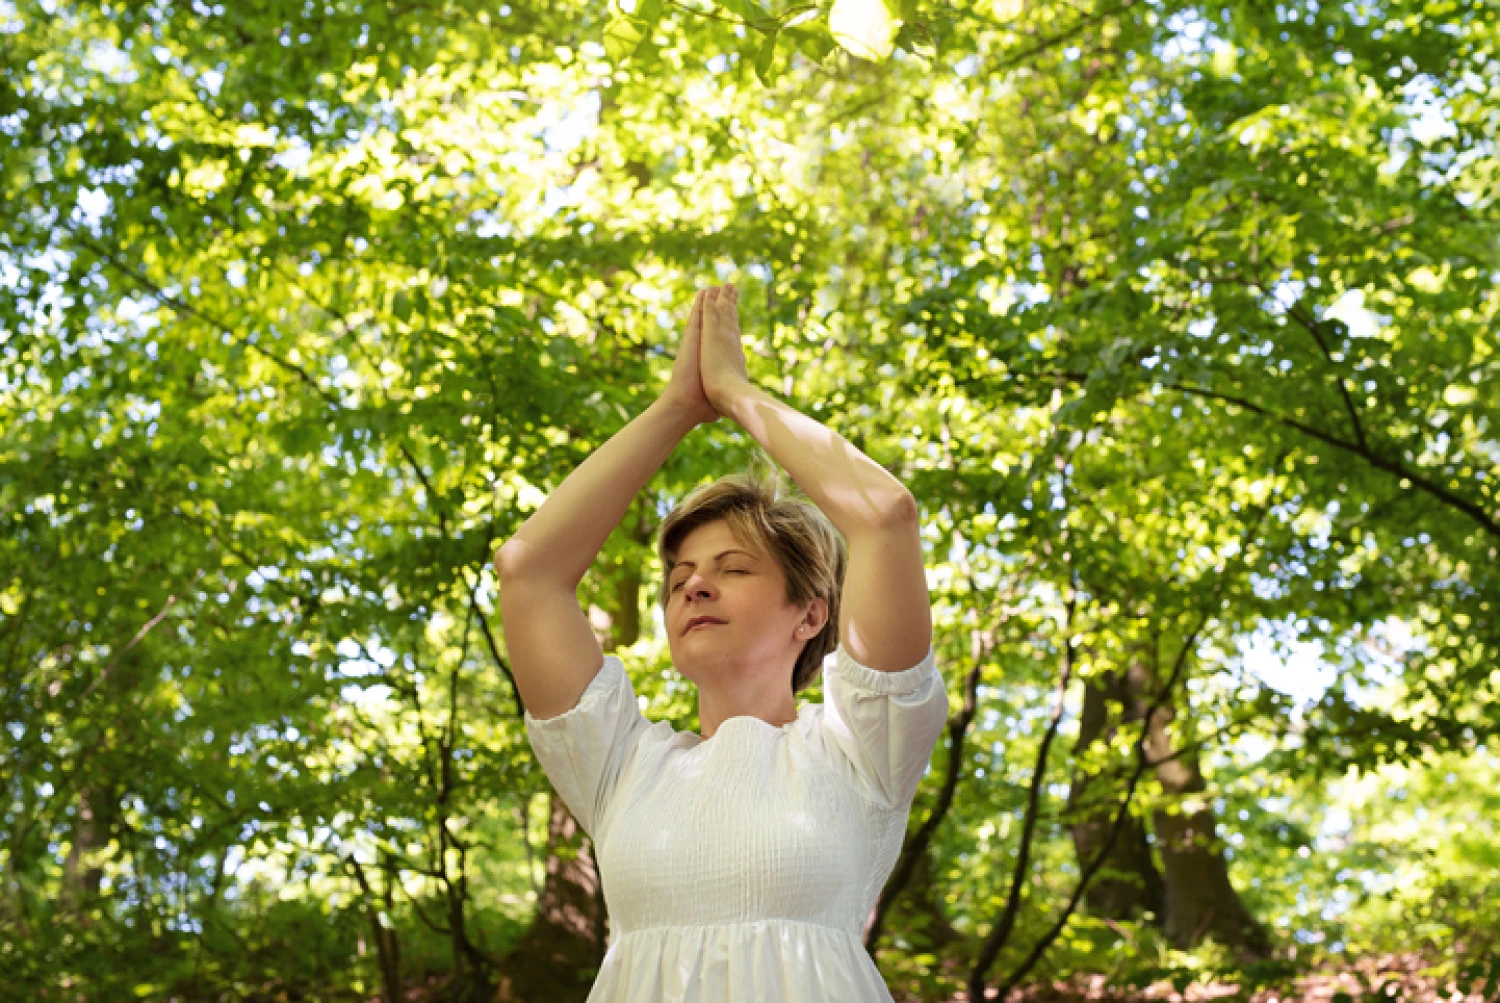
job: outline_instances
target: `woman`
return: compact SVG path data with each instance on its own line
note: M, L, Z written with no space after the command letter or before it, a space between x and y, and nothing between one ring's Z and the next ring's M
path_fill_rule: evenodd
M501 616L531 745L554 787L595 844L610 921L609 946L589 1003L875 1003L892 999L862 943L863 926L899 854L912 798L947 718L947 694L935 663L916 502L902 484L840 436L753 386L748 379L737 317L737 290L730 285L697 294L668 386L660 398L580 465L497 553ZM575 595L578 583L635 496L687 432L724 415L743 425L816 504L776 498L774 488L734 475L692 493L665 521L659 547L666 573L661 600L673 665L699 688L700 735L645 719L618 657L604 657ZM837 640L834 663L824 677L825 703L797 708L795 692L814 677Z

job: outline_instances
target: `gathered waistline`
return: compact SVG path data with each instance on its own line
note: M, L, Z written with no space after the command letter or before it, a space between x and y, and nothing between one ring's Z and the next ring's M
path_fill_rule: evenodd
M677 931L724 930L747 927L791 925L811 928L841 935L854 940L862 946L862 942L856 933L824 923L777 917L770 917L762 919L713 923L685 924L662 924L627 930L615 930L611 940L662 932Z

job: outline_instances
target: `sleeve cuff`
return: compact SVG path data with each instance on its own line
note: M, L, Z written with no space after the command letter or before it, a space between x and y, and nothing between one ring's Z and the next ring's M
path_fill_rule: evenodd
M526 709L523 714L525 725L532 727L547 728L555 723L560 723L581 712L587 704L592 704L604 699L605 694L613 690L624 672L623 664L617 656L605 655L603 664L573 707L558 715L546 718L536 718Z
M864 666L853 659L841 644L836 650L834 669L845 681L856 688L882 695L908 695L914 693L921 687L928 677L936 672L934 648L930 647L926 656L918 663L910 668L897 671L881 671Z

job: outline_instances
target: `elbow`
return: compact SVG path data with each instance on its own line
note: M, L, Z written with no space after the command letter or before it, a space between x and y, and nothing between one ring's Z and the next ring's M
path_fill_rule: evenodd
M508 540L497 549L494 556L493 563L497 576L501 578L511 577L518 573L521 559L525 546L513 538Z
M908 491L902 489L885 508L885 523L886 527L914 526L919 525L920 517L919 507L913 495Z

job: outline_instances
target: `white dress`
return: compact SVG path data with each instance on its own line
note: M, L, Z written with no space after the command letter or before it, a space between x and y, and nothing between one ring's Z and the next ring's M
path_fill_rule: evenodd
M588 1003L891 1003L892 998L862 941L863 927L899 855L914 794L949 714L946 689L931 650L919 664L900 672L882 672L857 664L840 646L822 675L826 702L801 706L797 720L778 727L751 715L729 718L709 740L644 718L621 660L610 655L573 709L550 719L524 718L531 745L550 781L595 845L610 924L607 951Z

